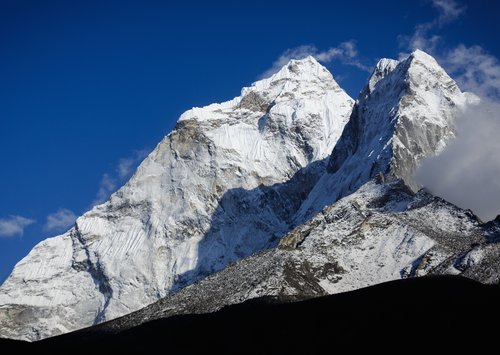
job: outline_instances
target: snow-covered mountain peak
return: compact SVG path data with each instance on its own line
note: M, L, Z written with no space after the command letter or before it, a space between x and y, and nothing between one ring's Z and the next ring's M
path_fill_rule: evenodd
M324 80L329 82L333 80L332 74L312 56L308 56L302 59L292 59L278 71L270 77L259 81L255 83L248 89L260 91L263 90L268 90L274 86L279 85L279 82L284 81L307 82L312 82L317 84Z
M213 104L200 108L196 107L187 111L180 117L179 121L194 119L201 121L206 120L218 120L223 119L225 113L237 111L243 115L249 112L267 113L276 103L287 103L287 106L297 106L300 102L318 95L322 96L325 91L330 91L340 97L343 102L348 96L340 87L334 79L331 73L315 59L311 56L299 60L292 59L272 76L255 82L251 86L243 88L240 96L228 101L218 104ZM339 98L332 97L334 101L339 102Z
M421 50L417 49L406 58L399 61L386 58L380 59L373 71L363 92L364 97L372 92L379 81L387 76L396 69L398 69L391 75L390 82L391 86L398 83L399 87L404 86L408 89L413 90L421 89L427 91L435 89L441 90L445 89L454 93L460 92L458 86L455 82L438 63L434 57Z
M412 60L416 60L427 63L431 65L435 65L439 66L439 65L434 57L424 51L420 49L416 49L407 57Z
M320 210L324 206L355 191L366 182L377 176L401 179L415 191L420 187L412 181L416 170L423 158L434 155L441 151L455 134L454 120L458 112L468 104L474 102L475 95L461 92L457 84L431 56L421 51L415 51L406 59L399 61L383 59L378 63L355 105L351 117L331 155L328 167L329 173L322 178L302 207L297 219L301 220ZM323 191L330 191L327 196Z
M373 91L378 81L388 75L391 71L395 69L400 62L396 60L385 58L383 58L378 61L369 79L363 96L365 96Z

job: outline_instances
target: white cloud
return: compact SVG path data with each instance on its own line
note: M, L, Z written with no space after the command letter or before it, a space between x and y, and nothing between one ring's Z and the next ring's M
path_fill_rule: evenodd
M94 200L91 205L94 206L102 203L105 202L116 189L117 187L117 182L115 178L110 175L106 173L101 179L98 191Z
M454 0L432 0L432 5L439 11L439 15L433 22L438 26L442 26L456 20L465 13L466 7L462 4L461 4Z
M500 141L497 136L500 131L500 104L489 101L484 99L479 105L470 107L461 115L457 119L457 139L451 142L440 155L427 159L423 162L416 175L416 181L424 186L433 193L463 208L470 209L485 221L495 218L500 212L500 154Z
M71 210L62 208L56 212L48 215L46 223L44 229L48 231L63 231L67 229L73 225L77 217Z
M402 44L410 50L420 49L432 54L435 52L441 41L441 36L436 34L432 34L429 32L440 29L443 26L456 20L465 13L466 7L454 0L432 0L433 7L437 9L438 15L431 21L419 24L415 27L415 31L412 36L401 36L400 39ZM400 53L400 58L405 57L409 54L405 52Z
M314 45L303 45L293 48L285 50L273 64L271 68L265 71L261 76L261 78L267 78L278 71L292 59L302 59L310 55L314 57L319 61L325 63L329 63L333 61L338 61L343 64L353 66L365 71L370 72L371 68L363 64L359 58L359 54L354 40L350 40L339 44L338 46L330 48L324 51L319 51Z
M483 97L487 97L494 100L500 100L500 61L481 47L477 45L469 47L460 44L442 55L438 58L459 83L462 89L473 92Z
M138 164L149 154L149 150L135 150L132 155L126 158L120 159L113 174L105 173L102 177L100 182L98 191L92 205L93 206L100 204L106 201L117 188L128 179L130 178Z
M301 45L301 46L286 50L282 53L278 59L273 62L272 67L265 71L261 76L261 78L265 78L269 77L280 70L284 66L292 59L302 59L310 55L313 55L317 50L315 46L309 45Z
M339 58L345 60L352 60L358 56L358 52L354 41L348 41L340 44L339 46L330 48L326 51L315 53L315 58L319 61L327 63Z
M357 67L357 68L367 72L371 72L372 68L361 63L359 59L359 53L355 41L352 40L341 43L339 46L331 48L325 51L315 54L315 57L318 61L326 63L332 62L334 60L340 60L341 63Z
M149 154L149 150L139 150L135 151L131 157L120 159L118 164L117 171L118 175L121 180L129 178L132 174L134 170L141 161Z
M117 168L119 178L123 178L130 175L133 168L134 163L134 159L121 159Z
M8 216L10 217L0 219L0 237L11 237L16 235L21 236L24 234L24 229L36 221L25 217L14 215Z
M430 54L435 55L436 50L441 41L441 37L437 35L428 35L427 31L423 31L417 28L413 36L409 37L402 37L402 43L408 43L407 47L411 51L418 49L420 49ZM409 51L404 51L399 54L399 60L406 58L409 54Z

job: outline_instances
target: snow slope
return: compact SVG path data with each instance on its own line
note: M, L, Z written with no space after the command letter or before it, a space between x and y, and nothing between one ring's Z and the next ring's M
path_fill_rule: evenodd
M137 312L102 325L100 329L113 331L127 329L152 320L179 314L208 313L216 311L227 305L240 303L249 299L265 296L275 296L292 301L349 291L391 280L433 274L460 274L481 282L492 283L499 282L500 267L496 261L500 254L500 224L484 224L469 211L463 210L422 190L415 194L401 179L382 184L370 181L355 192L325 208L306 223L299 226L285 236L277 247L248 257Z
M135 311L196 280L222 268L229 263L277 244L279 238L291 228L289 221L326 167L326 161L351 113L353 101L337 84L330 73L313 58L309 57L302 60L292 60L277 73L242 90L241 96L227 102L189 110L181 116L176 127L142 163L133 177L105 203L96 207L77 219L75 226L65 234L41 242L19 263L0 289L0 337L35 340L88 326Z

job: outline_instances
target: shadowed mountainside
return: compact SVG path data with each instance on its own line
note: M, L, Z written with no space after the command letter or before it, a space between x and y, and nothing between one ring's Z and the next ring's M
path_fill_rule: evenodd
M213 314L176 316L147 323L135 328L113 333L103 332L100 326L94 327L33 343L0 340L0 350L4 353L19 351L58 353L107 353L111 352L132 353L136 352L197 353L201 352L230 353L296 353L303 352L316 353L326 350L330 351L348 346L352 350L369 347L373 349L393 349L397 346L404 345L412 350L438 346L452 348L470 345L470 340L480 344L494 336L496 332L495 327L488 325L500 316L500 310L496 305L500 295L500 286L487 286L461 277L441 276L400 280L345 293L289 304L286 299L262 298L227 307Z

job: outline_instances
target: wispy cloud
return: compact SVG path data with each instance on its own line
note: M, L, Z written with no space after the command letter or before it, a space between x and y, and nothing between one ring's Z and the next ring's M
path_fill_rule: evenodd
M500 141L497 136L500 131L500 121L498 115L500 111L500 104L491 102L484 99L479 105L470 107L457 118L458 138L451 142L442 154L425 160L416 175L416 181L425 186L433 193L463 208L467 208L472 210L485 221L495 218L500 212L500 154Z
M285 50L279 57L278 59L273 62L272 66L261 75L260 78L265 78L269 77L280 70L284 66L292 59L302 59L310 55L317 51L316 47L309 45L302 45L297 47Z
M315 58L319 61L324 63L328 63L337 60L344 64L353 66L357 68L367 72L371 72L372 68L362 63L359 57L359 53L356 44L357 43L353 40L352 40L341 43L339 46L330 48L328 50L314 54Z
M139 163L149 154L149 150L144 149L134 151L132 155L128 157L120 159L113 173L106 173L102 176L96 196L92 202L92 206L100 204L106 201L117 188L128 179L131 177Z
M496 101L500 101L500 61L480 46L476 45L468 47L462 44L460 44L439 57L442 61L446 68L450 71L461 86L465 90L473 92L479 95Z
M460 17L461 15L465 14L466 9L465 5L461 4L454 0L432 0L432 5L439 11L439 16L435 20L430 23L437 26L442 26L454 21Z
M109 174L105 173L102 177L100 182L98 191L95 198L92 203L92 206L94 206L102 203L105 202L116 189L117 187L117 182L116 178L115 178Z
M10 217L0 219L0 237L4 237L21 236L24 234L24 229L31 224L35 223L35 220L20 216L14 215L8 216Z
M436 9L438 13L436 17L430 21L416 25L414 34L410 36L400 36L400 39L403 44L411 50L419 49L424 50L430 53L435 51L441 40L441 36L432 32L441 28L445 25L454 21L461 17L466 12L466 7L454 0L431 0L432 6ZM408 53L402 52L399 57L406 57Z
M56 212L48 215L46 223L44 227L45 231L63 231L67 229L73 225L77 217L74 212L68 209L62 208Z
M337 47L332 47L324 51L321 51L313 45L303 45L293 48L285 50L273 64L271 68L265 71L261 76L261 78L267 78L278 71L292 59L302 59L310 55L314 57L319 61L325 63L329 63L336 61L346 65L350 65L358 68L364 71L370 72L371 68L364 64L359 57L359 53L354 39L340 43Z
M149 154L149 150L136 150L130 157L124 158L119 161L117 169L118 177L121 179L127 179L133 174L134 170L141 161Z

